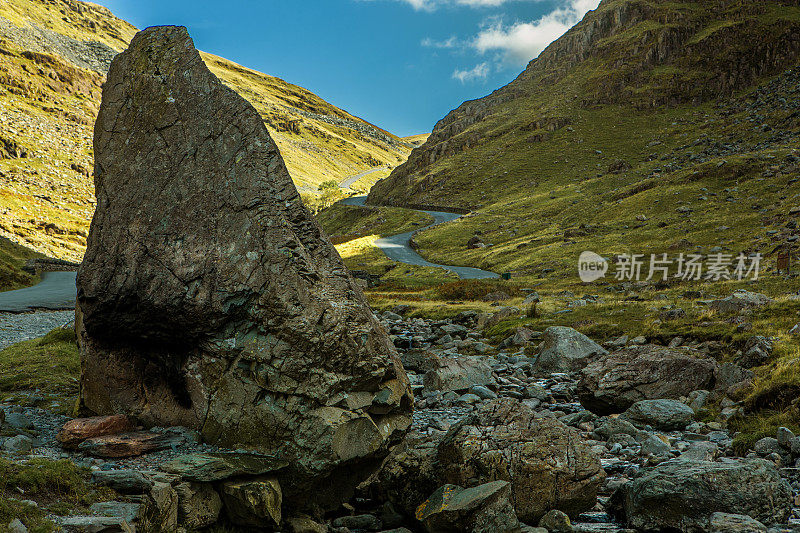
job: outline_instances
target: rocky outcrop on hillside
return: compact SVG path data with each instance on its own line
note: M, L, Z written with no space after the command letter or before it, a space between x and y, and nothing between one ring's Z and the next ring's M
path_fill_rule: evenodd
M47 29L34 24L23 27L16 27L6 19L0 16L0 34L11 40L24 49L36 52L59 55L76 66L103 74L107 72L113 58L119 52L106 44L99 41L80 41Z
M378 324L332 245L303 205L276 146L255 109L210 73L183 27L156 27L139 32L127 50L112 61L95 130L95 181L98 203L88 239L87 253L78 274L77 326L82 359L81 408L97 414L126 413L148 426L183 426L200 431L207 442L264 453L273 463L285 506L330 509L348 498L357 483L401 439L411 422L411 394L406 374L383 328Z

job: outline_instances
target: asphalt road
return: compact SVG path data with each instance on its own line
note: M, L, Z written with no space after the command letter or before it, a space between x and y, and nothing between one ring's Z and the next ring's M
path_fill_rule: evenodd
M410 247L410 241L415 233L439 224L455 220L463 216L453 213L434 211L419 211L431 215L434 219L434 223L430 225L420 229L388 237L380 238L375 241L375 245L385 253L392 260L412 265L430 267L442 268L455 273L462 279L488 279L500 277L496 273L475 268L435 264L426 260ZM366 196L358 196L345 199L340 202L345 205L365 206Z
M373 173L383 170L385 170L385 167L381 167L372 169L357 175L348 178L340 183L339 187L344 189L348 189L356 182L362 178Z
M36 309L57 310L65 310L74 309L76 297L76 272L44 272L40 283L31 287L12 291L0 292L0 312L12 312L17 313L31 311Z

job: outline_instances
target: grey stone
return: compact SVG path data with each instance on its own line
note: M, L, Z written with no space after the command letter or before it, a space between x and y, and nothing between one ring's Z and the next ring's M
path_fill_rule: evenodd
M127 523L123 518L117 517L77 516L72 516L58 519L59 525L64 532L71 533L133 533L137 530L132 525Z
M281 488L276 478L268 478L240 481L229 481L222 484L221 491L223 501L228 516L234 524L246 527L259 527L270 528L278 526L281 522L282 493Z
M114 502L100 502L91 505L90 510L92 514L100 516L121 518L129 523L134 522L138 516L140 505L136 503Z
M659 399L657 400L643 400L635 403L620 416L636 426L649 425L660 430L668 430L684 429L693 421L694 411L687 405L677 400Z
M283 469L288 463L284 460L278 459L274 456L244 451L235 451L232 452L198 453L181 455L161 465L161 468L167 472L181 476L185 480L200 482L213 482L240 476L247 476L262 475Z
M33 422L23 413L15 412L10 412L6 414L5 421L5 425L9 426L16 429L32 429L34 426Z
M598 427L594 432L603 439L608 440L613 436L620 434L626 434L634 437L638 431L636 427L628 421L617 417L618 418L609 418Z
M624 488L624 512L629 526L638 530L650 530L705 531L711 517L716 512L745 514L764 523L783 523L791 512L792 492L787 482L781 478L774 465L761 459L740 459L721 462L674 460L669 460L643 472Z
M33 447L33 440L29 437L25 435L16 435L5 440L2 445L2 449L13 454L24 455L30 453Z
M458 397L456 401L459 403L464 403L472 405L480 402L481 398L475 394L467 393L469 394L464 394Z
M486 357L442 357L439 361L439 367L426 373L423 380L426 389L446 391L466 391L476 384L488 387L496 387L497 385L491 366Z
M178 523L178 495L170 483L156 481L142 500L137 521L137 528L146 531L176 531Z
M755 442L753 449L757 454L763 457L772 453L776 453L780 454L784 453L782 448L776 438L769 437L765 437Z
M222 507L222 502L220 496L211 484L188 482L184 481L175 485L175 490L178 496L178 512L179 522L190 530L201 529L215 524L219 518Z
M436 458L438 480L460 486L503 479L510 482L515 510L520 519L535 524L549 509L558 508L573 517L592 508L596 502L598 488L605 478L599 459L575 430L552 418L537 418L537 413L516 400L504 398L487 402L452 426L438 447Z
M153 481L140 472L133 470L111 470L107 471L100 470L92 472L92 481L101 485L107 486L120 493L125 494L142 494L149 491L153 484Z
M574 529L568 515L561 511L556 509L548 511L539 522L539 527L545 529L551 533L572 533Z
M415 517L425 526L427 533L445 533L455 531L466 533L499 533L515 531L519 525L511 499L511 484L505 481L495 481L466 489L453 485L445 485L436 490L419 508Z
M295 507L335 508L351 496L362 476L381 463L391 447L400 442L411 424L412 391L394 347L331 243L302 202L277 147L253 106L217 79L206 66L184 27L152 27L139 32L110 66L96 125L94 147L97 204L77 280L76 326L81 354L81 408L98 414L129 413L148 426L181 426L201 431L204 442L279 456L290 464L278 474L286 499ZM359 408L348 407L347 398L353 394L371 395L372 401Z
M577 390L581 404L595 414L609 414L622 412L638 401L648 399L676 399L689 395L692 391L713 388L718 365L714 360L704 357L696 350L685 348L672 349L655 345L627 347L593 361L582 370Z
M789 429L785 427L780 427L777 431L776 437L779 445L783 448L787 450L791 450L791 445L792 441L795 437L794 433Z
M481 385L473 385L469 390L470 393L477 395L480 399L485 400L493 399L497 398L497 394L493 391Z
M705 406L708 399L712 392L705 390L699 390L691 392L688 398L690 408L696 413Z
M552 326L545 330L542 339L542 346L534 363L534 370L540 373L567 372L579 370L588 364L593 358L609 353L598 344L579 332L571 328L559 326Z
M710 442L694 442L689 445L687 449L681 453L680 458L686 460L713 461L718 453L719 450L717 444Z
M9 533L27 533L28 531L27 527L17 518L14 518L7 526Z
M641 443L641 455L648 455L663 456L670 455L671 446L655 435L651 435Z
M708 533L758 533L767 531L767 527L760 522L746 515L721 513L718 512L711 515L708 528Z

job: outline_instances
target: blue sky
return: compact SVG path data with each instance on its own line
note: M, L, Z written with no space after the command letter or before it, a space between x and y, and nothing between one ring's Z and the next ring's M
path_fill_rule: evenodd
M140 28L153 25L174 24L187 26L198 48L305 87L330 102L400 136L429 132L438 119L467 99L481 97L512 80L549 43L600 3L595 0L224 0L98 0L117 14Z

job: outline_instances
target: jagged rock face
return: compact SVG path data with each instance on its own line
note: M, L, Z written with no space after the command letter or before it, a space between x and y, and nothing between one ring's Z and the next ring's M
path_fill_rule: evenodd
M337 505L404 434L410 422L411 395L407 377L384 330L375 319L332 245L303 205L277 149L255 108L209 73L184 27L157 27L141 31L111 65L95 130L95 184L98 203L78 281L77 323L82 357L81 400L84 409L98 414L127 413L148 425L180 425L200 430L207 441L276 455L290 465L277 473L286 503L303 506L313 484L314 505Z

